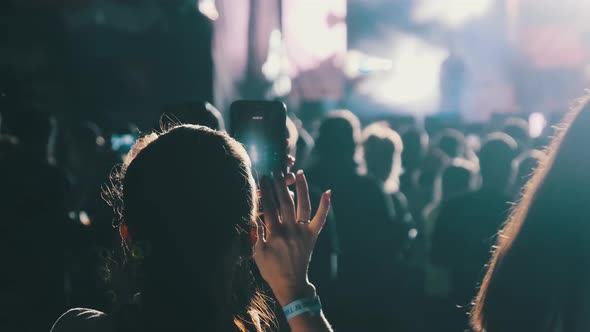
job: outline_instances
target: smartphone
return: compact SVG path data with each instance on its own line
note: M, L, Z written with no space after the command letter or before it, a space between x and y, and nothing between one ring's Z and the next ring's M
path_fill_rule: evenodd
M243 144L252 162L253 174L258 183L262 176L269 175L274 171L280 171L287 173L287 145L288 133L286 125L286 116L287 110L284 103L277 101L258 101L240 100L232 103L230 109L230 135Z

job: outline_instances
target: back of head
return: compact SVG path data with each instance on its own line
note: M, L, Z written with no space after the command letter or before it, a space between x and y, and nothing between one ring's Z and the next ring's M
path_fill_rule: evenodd
M437 136L434 140L434 145L439 149L446 154L451 158L455 158L463 156L465 149L465 137L462 133L457 130L453 129L445 129L437 135Z
M71 144L77 146L75 147L81 151L79 152L85 152L90 153L94 152L105 144L104 138L102 134L102 130L95 123L89 122L85 122L81 123L75 124L66 129L67 141Z
M24 107L16 111L5 114L5 124L6 132L18 139L20 146L28 153L32 153L37 157L46 159L52 136L53 136L55 127L55 121L52 116L45 112L32 107Z
M403 144L400 136L393 130L379 123L367 127L363 132L363 146L366 164L368 173L374 176L385 184L387 191L394 191L399 183L399 176L401 172L401 154L403 150Z
M246 315L246 310L255 294L247 262L252 254L249 233L254 221L256 204L254 180L250 174L250 162L243 147L227 135L201 126L181 125L170 129L161 134L152 134L140 139L132 149L122 170L118 192L122 193L120 203L122 220L129 236L126 241L131 251L131 257L140 252L141 280L136 280L137 291L142 291L142 306L147 312L156 311L159 316L176 315L181 319L178 326L187 321L197 324L208 322L218 322L223 310L235 317ZM159 319L145 314L142 319L149 321ZM223 298L231 292L231 297ZM226 306L220 309L219 304Z
M220 112L211 104L207 102L187 102L175 105L166 108L164 115L170 118L174 122L178 122L186 124L191 124L204 126L216 130L224 131L225 129L223 118Z
M472 190L475 188L475 181L478 169L472 162L464 159L456 158L451 163L443 172L442 179L442 196L443 200L453 197Z
M425 155L428 144L428 136L426 132L418 128L414 127L415 128L410 129L402 134L402 138L404 149L402 156L403 167L407 169L414 169L419 166L421 162Z
M480 162L481 173L484 187L497 189L501 190L505 189L510 180L513 159L516 155L517 147L516 141L506 134L500 132L489 134L478 155Z
M504 228L475 304L471 321L476 331L496 332L527 331L587 331L587 309L590 304L587 295L590 277L588 255L590 208L590 178L587 173L590 168L590 149L585 148L590 139L590 106L586 99L580 107L570 114L569 118L554 140L545 158L526 187L523 196Z
M539 164L545 157L545 153L539 150L530 150L520 154L514 161L513 165L514 185L516 190L519 190L524 187L525 183L530 179L533 174L533 172Z
M98 158L101 156L103 146L106 144L100 128L95 123L87 122L70 124L64 131L64 135L61 141L63 143L62 160L73 175L87 174L96 173L98 167L100 167Z
M321 123L315 147L317 156L323 163L328 162L336 164L343 163L354 163L354 159L361 133L361 128L359 119L351 112L347 110L338 110L330 113Z
M505 122L503 127L501 131L507 134L513 138L519 144L519 148L521 151L529 146L531 142L531 137L529 133L529 126L527 121L523 119L517 118L508 118Z
M442 183L442 172L452 161L448 156L437 149L431 149L423 159L419 169L417 170L415 179L414 180L419 192L423 198L422 198L425 202L438 201L441 199Z

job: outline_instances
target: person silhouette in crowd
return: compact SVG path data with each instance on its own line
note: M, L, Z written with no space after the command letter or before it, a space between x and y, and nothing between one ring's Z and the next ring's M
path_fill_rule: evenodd
M366 127L362 133L363 146L367 171L367 173L379 180L383 184L386 191L390 193L399 191L401 170L402 172L401 158L403 147L403 143L399 134L382 123L375 123Z
M461 158L455 158L451 163L443 172L442 177L442 182L441 201L447 201L453 198L475 190L477 187L479 171L478 166L469 161Z
M404 147L402 154L402 173L400 177L400 189L407 197L409 209L417 226L419 237L421 233L424 221L423 210L427 204L431 202L434 196L438 191L439 183L437 182L438 174L435 158L430 158L427 163L427 156L436 157L428 152L429 137L426 132L417 127L413 127L402 134L402 140ZM421 243L417 240L418 256L422 256L423 252ZM428 169L434 171L421 174L426 164L428 164ZM442 153L436 154L442 158Z
M416 216L420 224L424 222L426 209L431 202L436 202L441 200L442 194L442 176L443 172L452 161L448 156L437 148L433 147L429 151L424 160L421 166L415 173L415 179L416 185L413 194L409 197L413 212Z
M191 331L203 329L211 331L261 331L271 328L271 313L264 297L257 287L252 271L253 258L260 274L269 285L280 305L284 307L291 330L295 332L315 331L326 332L332 331L321 311L321 305L307 277L307 268L316 239L324 223L330 207L330 190L323 193L316 216L312 217L306 179L304 173L266 176L261 181L262 220L257 219L258 197L249 159L244 148L224 133L200 126L178 125L158 134L151 134L139 139L132 149L109 193L113 205L120 214L119 228L126 256L125 263L110 264L111 279L121 281L115 289L117 302L114 311L108 314L94 310L79 308L70 310L60 317L52 328L54 332L79 331ZM298 197L296 206L286 185L295 183Z
M450 300L453 306L461 306L456 311L456 319L450 318L454 323L453 329L464 329L467 325L467 317L464 311L464 306L469 304L475 293L478 282L481 278L485 263L489 260L491 242L501 225L505 220L509 211L511 198L508 193L512 169L512 164L517 148L516 142L509 135L502 133L492 133L487 138L479 152L480 168L482 180L481 188L474 192L470 192L443 202L435 226L430 257L432 262L435 266L447 269L450 277Z
M6 133L14 137L10 151L3 156L0 165L0 210L2 214L0 221L0 258L5 272L0 278L0 331L39 331L48 330L56 315L66 307L66 293L64 289L68 184L64 173L52 164L51 143L55 128L55 121L46 113L30 107L22 107L4 115ZM31 319L30 312L36 312L36 317Z
M314 254L309 266L309 276L314 280L314 284L319 292L323 293L323 304L329 316L331 312L331 301L333 297L332 292L336 291L335 286L335 280L338 274L338 259L339 247L336 223L332 213L327 216L327 222L317 240L314 250ZM300 132L296 124L288 117L286 122L288 133L288 153L292 156L302 156L299 149L307 147L300 145ZM323 191L309 183L309 192L312 202L319 202ZM297 159L294 164L295 169L298 164ZM312 209L317 209L318 207L312 204Z
M201 125L216 130L225 131L225 126L223 117L219 111L211 104L207 102L186 102L173 105L166 108L164 114L161 116L160 121L169 121L172 123L177 123Z
M401 161L401 157L403 149L403 143L398 133L379 122L366 127L363 131L363 146L366 163L367 173L378 181L383 187L386 193L391 196L394 206L397 222L403 226L399 235L404 237L398 240L404 241L407 240L407 233L416 225L413 225L413 218L409 209L407 200L404 194L399 190L400 184L400 177L402 169Z
M450 50L448 55L441 65L440 72L440 79L439 83L440 87L440 96L441 94L439 109L441 113L453 114L460 115L463 111L463 100L466 89L466 83L469 72L464 55L454 45L450 45Z
M468 193L474 191L477 187L479 176L479 170L475 164L463 158L456 158L451 161L451 164L444 169L441 176L441 189L440 196L432 202L426 207L424 212L426 223L425 231L430 242L435 223L438 218L441 205L454 198Z
M513 138L517 142L518 146L518 152L520 153L524 152L531 147L533 139L530 135L529 130L529 125L527 121L523 119L519 118L512 117L505 120L504 124L501 131L507 134Z
M590 252L588 247L590 211L588 201L590 194L590 178L587 173L590 168L590 151L587 147L590 137L590 105L587 98L569 114L551 144L546 157L542 161L524 190L523 196L500 233L489 267L474 303L472 314L472 325L475 332L496 332L529 331L546 332L561 331L566 332L585 331L590 328L588 312L590 305L587 294L590 278L588 266Z
M400 190L405 193L412 192L415 190L415 183L414 179L415 171L417 171L426 155L429 142L428 134L424 131L416 127L413 127L402 134L402 140L404 147L402 154L402 164L403 170L400 179Z
M384 324L392 317L389 313L391 290L391 279L394 272L394 263L399 250L399 244L391 240L398 237L392 200L375 179L359 174L359 162L363 162L360 152L361 128L358 118L349 111L342 110L331 113L321 122L311 165L306 171L311 184L323 190L333 188L333 208L340 248L339 265L339 283L342 308L335 324L353 330L361 328L372 330ZM345 303L357 303L356 308L362 311L362 322L350 315Z
M305 168L309 162L310 157L315 145L314 139L311 135L303 126L301 120L297 118L294 114L289 114L288 125L290 122L292 126L292 130L297 132L296 151L296 155L294 154L296 159L294 168Z
M64 167L67 169L70 180L74 189L72 207L76 211L81 211L90 212L96 209L97 204L96 200L100 200L100 187L108 178L109 173L113 165L121 161L116 159L111 158L110 154L105 150L106 144L105 139L100 128L96 124L89 122L72 124L65 129L64 139L66 147L64 159Z
M444 129L434 138L432 144L445 154L450 158L456 158L465 157L466 144L465 137L461 132L455 129Z
M545 152L538 150L530 150L521 154L514 160L513 165L514 180L513 189L514 195L518 199L522 191L526 184L533 174L534 171L539 164L545 157Z
M425 208L425 222L422 236L425 238L425 249L426 255L424 265L425 281L424 285L428 314L432 319L427 323L430 329L451 330L457 330L455 320L457 315L456 310L456 305L449 298L451 287L451 281L448 268L432 264L431 256L433 251L432 249L433 233L437 227L441 206L445 206L448 201L474 191L477 187L479 176L479 169L473 162L460 158L455 158L448 167L445 168L441 176L441 192L440 199L434 201Z
M395 263L395 273L390 282L395 287L394 294L390 302L395 306L393 311L398 318L393 326L403 329L403 327L415 326L414 318L417 313L416 296L420 291L416 284L415 280L419 280L411 260L415 253L415 239L417 235L417 226L409 209L407 200L404 194L399 191L399 178L401 171L401 157L403 149L403 143L398 133L381 123L375 123L365 128L363 132L363 147L365 155L367 172L369 176L374 177L382 185L386 192L392 199L396 215L396 232L390 240L393 244L398 243L401 248Z
M105 285L102 274L96 271L104 259L104 252L116 247L118 235L112 224L112 210L101 197L102 185L108 182L110 172L114 165L122 161L105 149L107 145L101 130L96 124L90 122L70 123L65 127L63 135L64 148L63 165L68 174L71 190L69 205L71 250L70 276L71 288L70 303L77 306L88 306L102 310L109 308L111 300Z

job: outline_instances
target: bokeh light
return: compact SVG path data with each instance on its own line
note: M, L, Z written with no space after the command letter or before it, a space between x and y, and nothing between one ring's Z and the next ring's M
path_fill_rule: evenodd
M474 18L480 17L489 12L495 1L491 0L419 0L416 5L412 14L412 18L419 23L438 23L453 28L461 26Z
M391 37L393 47L389 52L391 56L391 70L384 73L371 76L359 85L360 94L366 95L378 103L402 108L413 113L427 113L435 111L438 106L440 95L439 87L440 77L440 69L443 62L448 55L448 51L412 35L398 32Z
M542 135L547 124L546 118L545 118L544 114L538 112L534 112L529 115L529 120L528 118L529 126L529 134L532 138L536 138L541 136Z

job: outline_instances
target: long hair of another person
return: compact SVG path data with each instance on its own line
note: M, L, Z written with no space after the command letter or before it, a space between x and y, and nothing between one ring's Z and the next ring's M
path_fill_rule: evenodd
M586 291L590 289L589 257L590 249L590 150L587 145L590 140L590 109L589 98L585 98L566 118L564 124L559 127L556 136L548 149L548 154L524 189L523 195L499 235L498 242L472 311L472 326L476 332L547 331L573 331L580 328L580 319L586 315L590 304Z

